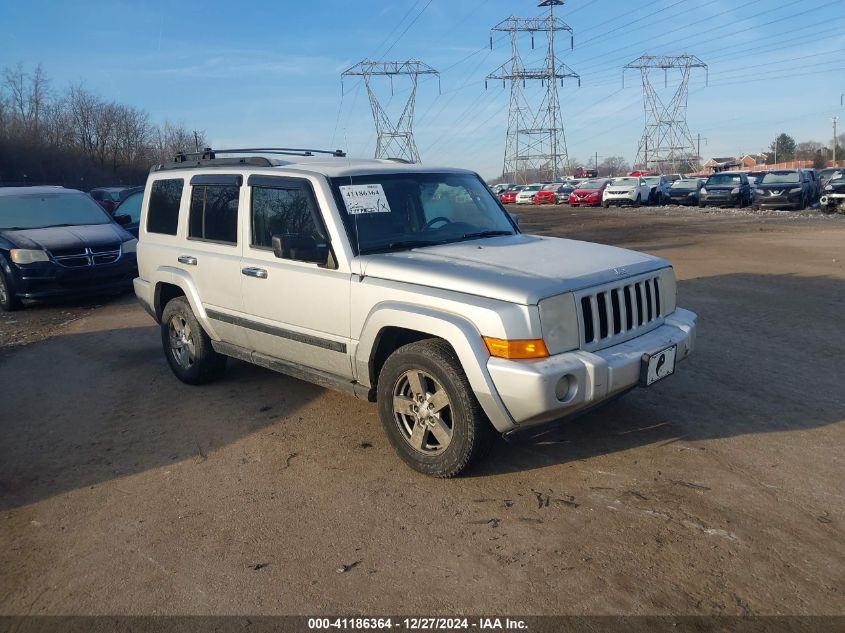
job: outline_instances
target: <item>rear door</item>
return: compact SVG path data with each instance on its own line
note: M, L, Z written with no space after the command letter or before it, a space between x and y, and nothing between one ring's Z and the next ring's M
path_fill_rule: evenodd
M321 263L314 262L313 251L298 253L296 249L276 255L273 249L273 237L278 236L285 240L304 240L325 249L329 239L311 182L304 178L252 175L248 182L248 202L245 219L242 223L245 241L242 265L242 283L244 306L250 318L249 332L252 349L270 356L340 376L351 377L350 344L350 273L338 270L331 254Z
M200 299L216 333L226 342L243 347L249 347L248 333L242 324L243 306L241 287L241 261L243 237L239 220L241 212L241 174L198 174L191 178L187 221L183 227L184 234L175 257L175 265L187 272L196 286Z

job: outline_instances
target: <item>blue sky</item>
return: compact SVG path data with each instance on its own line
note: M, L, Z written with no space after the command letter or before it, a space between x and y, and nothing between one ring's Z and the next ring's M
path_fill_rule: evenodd
M346 80L342 97L340 73L362 59L420 59L442 72L439 89L437 80L420 82L417 104L416 140L424 162L466 166L489 178L501 172L509 93L493 81L485 90L484 77L510 58L509 42L495 38L492 52L489 48L490 28L510 15L540 16L536 0L288 0L237 2L215 0L72 2L0 0L0 65L42 63L56 89L80 81L101 95L146 109L157 123L167 119L202 129L215 146L290 145L345 148L354 156L372 156L376 138L367 96L360 82ZM762 151L781 130L799 140L830 141L832 116L845 117L839 98L845 91L845 0L569 0L558 13L575 31L575 50L562 41L558 56L582 77L582 85L567 84L560 91L569 156L581 159L619 155L633 162L644 122L640 79L630 71L622 88L622 66L643 54L694 54L709 64L709 86L702 71L694 73L689 92L688 122L692 135L701 134L704 157ZM388 81L377 84L390 113L397 117L408 88L397 80L392 100ZM525 60L540 60L542 43L534 52L527 37L521 43Z

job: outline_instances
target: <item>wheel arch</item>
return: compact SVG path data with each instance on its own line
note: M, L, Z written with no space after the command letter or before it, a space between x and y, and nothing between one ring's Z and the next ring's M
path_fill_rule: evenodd
M374 390L378 380L378 372L389 355L404 344L428 338L440 338L452 347L475 395L493 425L501 432L514 428L514 423L498 395L487 369L489 354L484 346L481 335L473 324L462 316L416 305L397 303L383 303L373 308L365 321L353 361L355 365L358 382Z
M215 340L220 340L210 323L204 307L195 286L187 273L179 268L163 267L157 271L157 280L154 287L153 295L154 309L156 319L160 324L163 311L168 301L183 295L188 302L196 318L211 338Z

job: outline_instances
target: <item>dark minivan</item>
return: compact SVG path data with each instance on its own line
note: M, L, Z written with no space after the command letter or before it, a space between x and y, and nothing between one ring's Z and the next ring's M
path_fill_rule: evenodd
M21 307L21 299L43 299L65 296L77 296L130 289L137 272L136 253L137 241L88 195L80 191L58 187L0 187L0 310L13 310Z

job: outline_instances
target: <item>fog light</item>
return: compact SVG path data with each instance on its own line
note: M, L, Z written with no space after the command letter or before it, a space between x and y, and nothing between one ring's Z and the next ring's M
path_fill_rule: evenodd
M555 397L561 402L570 402L574 397L577 390L577 382L575 376L569 374L560 378L555 387Z

